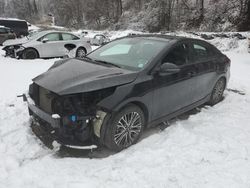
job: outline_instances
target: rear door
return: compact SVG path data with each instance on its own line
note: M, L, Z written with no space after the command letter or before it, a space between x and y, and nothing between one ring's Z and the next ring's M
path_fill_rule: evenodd
M76 46L76 47L80 45L81 41L80 43L80 38L72 34L68 33L61 33L62 41L62 42L59 48L60 48L60 49L62 56L66 55L67 53L67 51L65 47L64 48L65 44L75 44Z
M207 44L205 42L193 40L190 44L191 54L190 65L191 63L194 67L196 71L197 75L196 74L197 81L195 89L194 97L199 100L203 99L204 98L209 95L212 91L213 85L214 87L215 80L217 77L216 69L217 69L216 65L219 60L218 57L211 47Z

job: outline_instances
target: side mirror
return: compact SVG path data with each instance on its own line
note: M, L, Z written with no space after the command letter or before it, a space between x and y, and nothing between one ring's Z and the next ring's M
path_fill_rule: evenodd
M176 65L172 63L170 63L166 62L168 63L163 63L160 67L159 74L161 75L165 75L177 73L180 71L180 68Z
M49 40L50 39L44 38L43 38L41 42L43 43L47 43Z

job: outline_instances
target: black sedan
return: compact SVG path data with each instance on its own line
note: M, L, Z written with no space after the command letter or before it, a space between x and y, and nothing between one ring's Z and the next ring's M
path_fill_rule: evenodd
M63 145L68 146L104 145L112 150L119 151L136 143L145 128L159 124L205 103L213 105L221 101L230 76L230 59L215 47L205 41L187 38L161 35L136 35L115 40L92 52L83 59L66 59L58 61L46 72L35 78L30 86L29 95L26 96L30 114L33 118L33 123L41 128L56 141Z

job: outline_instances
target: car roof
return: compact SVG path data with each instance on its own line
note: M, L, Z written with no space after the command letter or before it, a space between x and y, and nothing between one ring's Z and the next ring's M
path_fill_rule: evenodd
M134 34L136 35L131 35L124 37L121 38L140 38L140 37L142 38L154 40L167 41L174 41L176 42L189 40L187 41L195 41L205 43L207 45L215 47L213 45L208 42L207 41L195 38L191 38L182 36L169 35L161 34Z
M67 33L75 35L75 34L67 31L63 31L53 30L43 30L38 32L40 33L38 34L45 35L43 34L55 33L53 32L60 33Z
M51 30L41 30L43 31L38 31L36 35L36 39L37 38L47 34L56 32L57 33L67 33L72 34L76 36L78 36L73 33L65 31Z
M0 25L0 28L5 28L9 29L11 28Z
M139 38L152 39L165 41L168 40L168 41L171 40L178 40L187 39L186 37L178 36L169 35L157 34L138 34L134 35L130 35L123 38Z

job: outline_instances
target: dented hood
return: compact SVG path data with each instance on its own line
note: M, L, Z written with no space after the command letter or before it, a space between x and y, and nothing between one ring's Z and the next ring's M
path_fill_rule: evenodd
M6 40L3 44L3 46L7 46L20 45L24 44L30 41L29 40L29 39L25 37L18 39L12 39Z
M87 92L101 89L130 83L136 79L138 73L131 71L114 67L110 67L103 65L96 64L76 59L68 59L66 60L62 60L57 62L46 72L33 79L34 82L38 85L60 95L74 94L76 93Z

